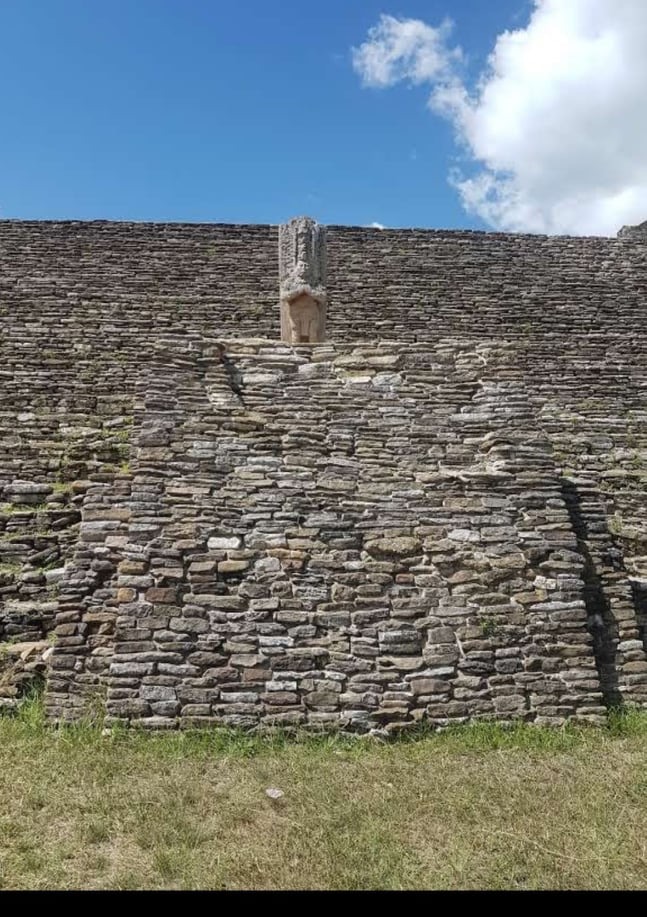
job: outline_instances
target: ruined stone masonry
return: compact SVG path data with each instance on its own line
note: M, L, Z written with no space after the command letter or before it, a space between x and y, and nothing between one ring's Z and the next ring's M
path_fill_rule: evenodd
M323 729L389 733L423 721L435 725L490 717L539 723L600 722L613 705L647 705L647 330L647 239L643 226L624 228L616 239L320 226L305 217L281 226L0 221L0 707L13 708L36 679L44 679L46 708L52 722L99 714L105 722L171 728L215 725Z

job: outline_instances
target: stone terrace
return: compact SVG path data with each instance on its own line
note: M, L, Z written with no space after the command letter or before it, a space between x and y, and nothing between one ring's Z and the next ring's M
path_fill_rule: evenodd
M202 724L341 726L356 731L398 730L423 718L436 724L482 716L555 723L570 719L598 720L611 704L646 702L647 534L644 519L647 467L645 308L647 246L642 239L566 239L479 233L328 228L328 342L305 347L279 343L276 227L162 224L28 223L0 222L0 639L20 648L56 635L46 651L48 712L53 719L71 719L105 705L105 719L161 727ZM0 674L0 695L12 704L24 681Z

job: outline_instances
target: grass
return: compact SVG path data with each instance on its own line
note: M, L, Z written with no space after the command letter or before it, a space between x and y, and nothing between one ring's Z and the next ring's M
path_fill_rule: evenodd
M70 482L63 482L57 481L52 483L53 493L58 494L71 494L72 490L72 486Z
M0 563L0 575L4 574L7 575L16 575L22 572L23 565L18 563Z
M49 510L51 507L48 503L32 504L25 504L3 503L0 506L0 515L21 515L30 517L38 513ZM25 519L25 521L31 521L31 519Z
M485 724L386 743L330 737L258 737L225 731L159 734L120 731L108 737L92 725L51 729L44 725L39 702L26 703L18 717L0 719L0 889L74 888L345 889L647 889L647 716L636 712L612 717L607 728L550 730L521 726L510 729ZM264 791L279 787L284 797L272 801Z

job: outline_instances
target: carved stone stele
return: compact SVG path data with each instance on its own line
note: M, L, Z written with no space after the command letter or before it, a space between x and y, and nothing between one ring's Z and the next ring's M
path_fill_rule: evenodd
M293 344L322 342L325 338L326 308L327 304L326 279L326 249L325 228L309 217L298 217L279 227L279 268L281 327L281 340Z
M643 240L647 241L647 221L637 225L628 225L621 228L618 233L618 237L621 238L631 240Z

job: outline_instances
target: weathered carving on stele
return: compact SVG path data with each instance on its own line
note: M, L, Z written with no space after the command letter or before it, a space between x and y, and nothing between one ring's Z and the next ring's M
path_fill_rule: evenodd
M637 240L647 240L647 221L645 221L636 225L626 225L621 228L618 233L618 237L622 239Z
M325 341L325 331L327 298L326 285L326 249L325 228L309 217L298 217L279 227L279 268L281 327L281 341L293 344L309 344Z

